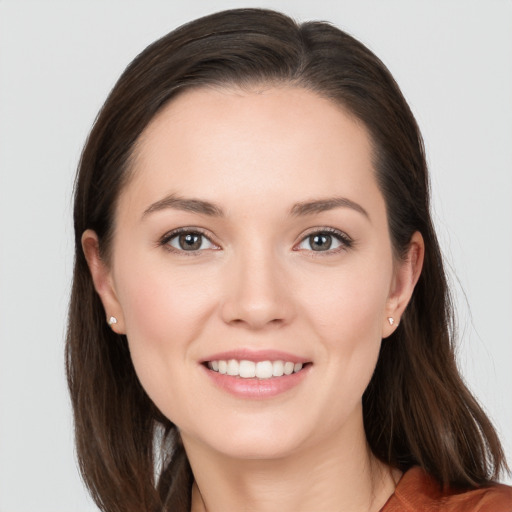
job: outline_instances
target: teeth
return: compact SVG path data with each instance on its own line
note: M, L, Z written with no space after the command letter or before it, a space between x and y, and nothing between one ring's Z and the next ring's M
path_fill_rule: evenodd
M227 362L224 360L222 360L218 362L218 369L219 373L224 374L228 373L227 372ZM212 366L213 368L213 364L212 362Z
M238 376L242 378L249 378L268 379L274 377L280 377L284 375L288 375L299 372L303 367L302 363L285 362L281 360L273 361L261 361L256 363L252 361L231 359L227 360L209 361L208 368L214 371L232 376Z
M260 379L267 379L272 377L273 375L273 365L271 361L262 361L257 363L256 364L256 377Z
M239 364L239 376L243 378L254 378L256 375L256 365L253 361L242 360Z
M284 365L284 373L285 375L289 375L293 373L294 369L294 363L290 362L286 362Z
M282 361L275 361L272 363L273 369L272 373L273 375L274 376L282 376L284 373L284 362Z

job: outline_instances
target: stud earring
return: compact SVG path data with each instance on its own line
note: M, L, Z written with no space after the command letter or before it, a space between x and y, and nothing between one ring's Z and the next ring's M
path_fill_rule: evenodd
M393 317L388 317L387 319L389 323L391 326L394 325L395 321Z
M117 318L113 316L110 316L110 317L108 321L109 326L111 326L115 324L117 324Z

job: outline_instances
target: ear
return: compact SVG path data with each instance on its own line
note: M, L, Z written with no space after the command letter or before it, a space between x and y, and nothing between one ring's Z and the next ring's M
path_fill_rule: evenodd
M110 325L113 331L119 334L125 334L124 325L125 325L121 307L117 297L110 268L100 256L98 236L93 230L86 230L83 234L81 240L83 251L93 280L94 286L101 299L106 315L106 320ZM116 319L115 323L110 322L111 317Z
M383 328L382 337L385 338L392 334L399 324L402 315L411 297L422 270L425 249L423 237L419 232L415 232L411 239L405 259L400 260L395 266L395 271L386 306L385 317L383 320Z

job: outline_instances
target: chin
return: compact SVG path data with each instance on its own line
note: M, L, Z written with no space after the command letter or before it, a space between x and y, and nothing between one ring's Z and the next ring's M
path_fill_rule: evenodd
M256 435L252 436L232 436L227 443L218 444L218 451L227 457L240 460L266 460L283 459L295 452L300 445L300 442L294 443L292 439L284 439L280 436L262 438L262 436Z
M254 460L262 460L281 459L296 452L312 436L301 430L300 425L281 424L277 425L270 420L266 421L234 421L230 426L228 421L222 425L211 424L208 432L195 432L193 436L184 431L180 431L185 445L199 444L208 449L233 459Z

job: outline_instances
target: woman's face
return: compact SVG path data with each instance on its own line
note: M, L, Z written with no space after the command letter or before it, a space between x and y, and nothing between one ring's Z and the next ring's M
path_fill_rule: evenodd
M374 370L382 338L393 332L387 317L398 319L415 284L410 265L395 263L389 238L385 202L376 184L369 138L365 128L333 103L301 88L270 88L251 91L201 89L183 93L158 114L142 135L137 148L132 177L119 197L111 263L94 277L108 316L117 316L116 332L126 333L133 362L142 385L159 409L179 427L186 446L198 446L235 457L272 458L362 434L361 398ZM84 248L95 245L84 235Z

